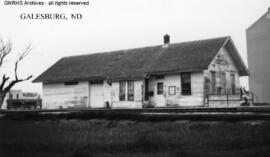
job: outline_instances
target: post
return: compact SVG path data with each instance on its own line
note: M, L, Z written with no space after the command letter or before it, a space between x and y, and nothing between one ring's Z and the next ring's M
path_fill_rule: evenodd
M254 104L254 93L252 91L251 95L252 93L252 104Z
M209 94L207 94L207 107L209 107Z
M227 100L227 107L229 107L228 94L227 92L226 96Z

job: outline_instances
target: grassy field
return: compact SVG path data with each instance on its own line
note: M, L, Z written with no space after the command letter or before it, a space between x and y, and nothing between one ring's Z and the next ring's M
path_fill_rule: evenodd
M155 157L187 157L191 156L202 157L207 157L211 156L218 157L266 157L270 156L270 121L264 121L218 122L180 121L144 122L121 120L60 120L16 120L0 119L0 157L17 156L22 156L29 157L33 156L48 157L105 157L109 156L118 157L142 157L146 156Z

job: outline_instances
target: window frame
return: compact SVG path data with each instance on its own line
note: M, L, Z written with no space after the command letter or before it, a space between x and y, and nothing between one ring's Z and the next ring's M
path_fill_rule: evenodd
M220 72L220 76L221 88L221 94L226 94L227 90L226 89L227 84L226 79L226 73L224 72Z
M211 75L211 86L212 94L216 94L217 93L217 89L216 80L217 79L216 76L216 71L210 71ZM214 75L214 79L213 77Z
M135 85L133 80L128 80L127 83L127 100L130 101L134 101L134 96L135 90L134 92L135 88Z
M105 82L102 80L91 80L89 81L91 85L96 85L103 84Z
M163 95L164 93L164 83L162 82L157 82L157 95ZM163 88L160 88L161 87Z
M126 99L126 81L119 81L119 101L125 101Z
M68 82L64 82L64 85L67 86L78 85L80 83L76 81L70 81Z
M181 94L184 95L192 95L191 78L191 73L189 72L185 72L181 73Z
M160 79L164 79L164 75L156 75L155 77L157 80Z

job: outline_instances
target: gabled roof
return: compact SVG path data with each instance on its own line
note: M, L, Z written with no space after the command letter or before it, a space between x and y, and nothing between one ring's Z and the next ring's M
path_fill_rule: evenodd
M76 81L100 79L118 80L125 79L142 79L148 74L158 74L184 72L201 71L207 69L209 65L221 48L223 46L229 41L231 42L230 37L223 37L219 38L209 39L203 40L170 44L167 46L160 45L156 46L131 49L109 52L67 57L61 59L34 80L33 82L41 82L48 83L55 82ZM239 66L240 75L247 75L248 73L236 49L233 52L238 54L233 55L235 62L238 62L237 66ZM231 48L235 49L235 47Z

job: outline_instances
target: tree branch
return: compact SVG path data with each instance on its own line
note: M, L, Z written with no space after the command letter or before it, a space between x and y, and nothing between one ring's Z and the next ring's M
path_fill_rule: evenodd
M4 86L7 80L9 80L9 77L7 77L6 78L5 73L2 78L2 82L0 86L0 91L3 91Z
M3 93L7 93L14 85L20 82L26 81L32 78L32 75L28 76L28 77L24 79L20 79L11 81L7 87L3 90Z
M3 100L5 96L11 89L14 85L20 82L26 81L32 78L32 75L28 76L28 77L23 79L19 79L18 74L18 70L19 64L29 53L32 49L30 43L26 48L19 56L15 63L15 67L14 70L15 74L15 78L16 79L12 80L8 85L7 82L10 78L11 77L6 77L5 73L2 77L2 81L0 85L0 99ZM12 45L10 41L9 41L5 43L2 38L1 40L0 38L0 69L4 62L4 60L7 56L7 55L11 53L12 49ZM1 107L4 101L0 101L0 109Z
M19 62L25 58L29 53L32 49L30 43L26 48L21 54L18 59L15 63L15 67L14 71L15 73L15 81L18 80L19 80L18 77L17 71Z
M3 63L6 56L10 53L12 49L12 45L10 41L9 42L5 44L3 40L4 39L0 39L0 45L1 43L0 47L1 45L0 52L0 67L1 67Z

